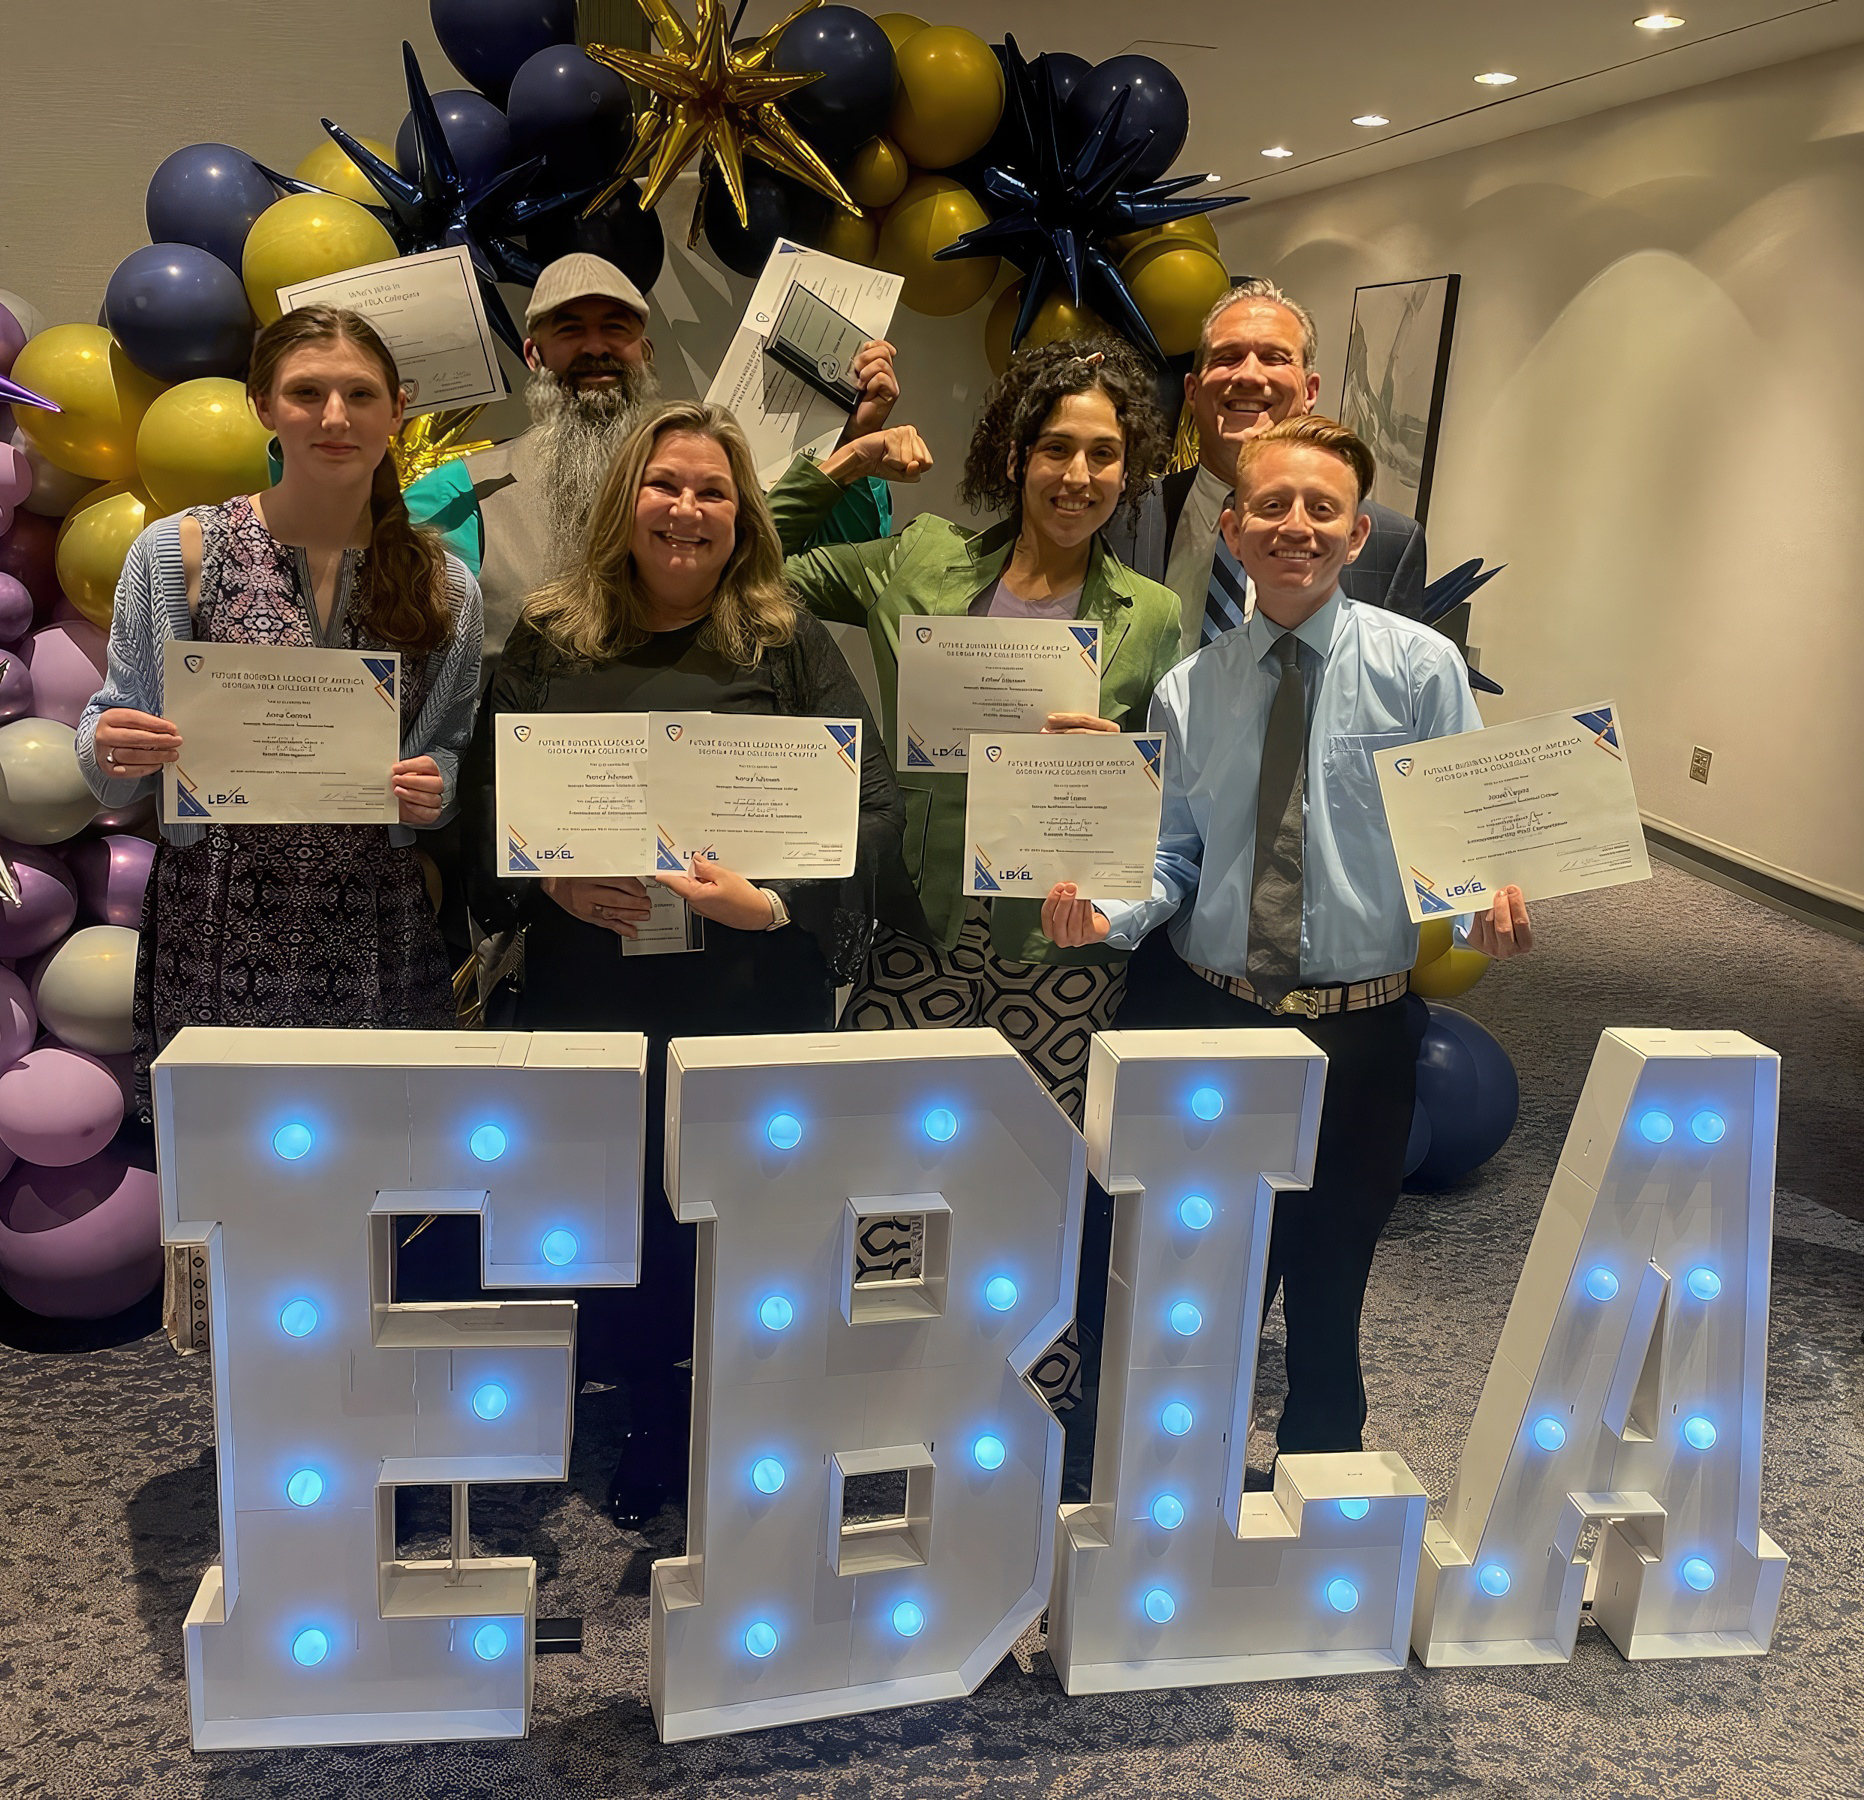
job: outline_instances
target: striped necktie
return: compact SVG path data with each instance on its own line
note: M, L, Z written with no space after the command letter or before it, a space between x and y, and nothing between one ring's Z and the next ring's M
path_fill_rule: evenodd
M1220 535L1216 544L1206 596L1200 646L1211 644L1221 634L1244 625L1246 621L1247 577Z

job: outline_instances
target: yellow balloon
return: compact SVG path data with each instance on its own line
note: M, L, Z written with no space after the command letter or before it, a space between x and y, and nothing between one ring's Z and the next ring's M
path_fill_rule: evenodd
M1027 349L1066 338L1082 339L1115 335L1106 321L1087 307L1075 308L1065 290L1057 289L1040 305L1019 349ZM985 352L993 372L1002 375L1012 356L1011 337L1027 284L1019 280L1005 289L993 304L984 328Z
M61 589L77 610L98 627L108 630L118 581L132 543L151 520L162 515L144 492L134 486L113 482L86 497L62 524L56 546L56 570Z
M873 266L878 242L879 224L877 219L867 214L851 215L837 208L820 236L816 247L826 253L850 262L869 267Z
M941 174L916 173L880 225L876 264L905 278L900 298L909 309L936 317L960 313L984 297L996 280L1000 258L989 256L935 262L933 253L987 222L988 216L980 202L959 182Z
M270 433L257 421L240 382L226 378L200 378L177 385L157 399L145 416L137 438L138 464L143 486L156 503L159 517L192 506L218 504L238 494L262 491L270 485L267 456Z
M888 138L878 135L855 153L843 178L849 195L862 207L883 209L893 204L903 191L911 172L904 153Z
M1218 237L1209 215L1199 214L1107 240L1115 258L1123 258L1135 250L1166 238L1177 238L1203 244L1213 252L1220 252Z
M1421 969L1445 956L1453 948L1453 926L1449 920L1437 919L1424 922L1419 929L1419 948L1413 969Z
M316 194L289 195L266 209L252 225L244 247L242 275L250 304L262 325L271 323L281 316L276 290L299 282L395 258L398 251L388 231L355 201Z
M162 391L162 384L135 367L102 326L71 324L51 327L28 341L15 360L12 379L60 405L59 414L32 407L17 408L15 419L29 441L49 461L68 472L112 483L135 477L135 436L145 410Z
M897 90L887 134L920 169L945 169L975 154L988 143L1002 115L1005 97L1004 73L994 53L982 38L958 26L927 26L896 47Z
M1476 984L1486 972L1491 959L1475 951L1459 948L1452 948L1422 968L1413 970L1410 985L1413 992L1432 1000L1449 1000L1464 994Z
M902 12L890 12L874 16L874 21L886 33L896 54L903 44L913 35L928 28L928 21L915 15Z
M1141 314L1168 356L1188 353L1196 347L1203 318L1218 298L1229 290L1229 274L1220 256L1189 239L1159 239L1130 253L1120 264L1120 272Z
M382 205L381 197L361 169L335 141L328 138L298 163L294 173L295 177L341 197L366 205ZM395 152L391 147L373 138L361 137L358 142L393 167L396 162Z

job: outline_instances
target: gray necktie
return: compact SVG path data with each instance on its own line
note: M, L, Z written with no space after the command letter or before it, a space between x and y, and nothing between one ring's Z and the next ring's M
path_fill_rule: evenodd
M1279 664L1280 678L1269 716L1262 752L1257 800L1256 837L1248 932L1247 977L1266 1005L1272 1008L1300 984L1303 869L1305 766L1308 729L1306 696L1294 633L1281 634L1269 653Z

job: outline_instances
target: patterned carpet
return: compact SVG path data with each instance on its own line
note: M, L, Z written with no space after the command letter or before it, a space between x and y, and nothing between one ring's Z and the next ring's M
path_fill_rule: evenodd
M1794 1558L1771 1657L1630 1666L1589 1626L1569 1667L1394 1674L1069 1701L1032 1633L968 1701L670 1748L657 1745L646 1700L646 1581L653 1545L614 1530L599 1513L618 1422L616 1393L582 1396L573 1477L565 1488L478 1490L473 1518L484 1549L538 1557L543 1611L587 1618L586 1653L538 1660L533 1737L521 1744L194 1757L187 1745L180 1620L215 1544L207 1368L149 1337L89 1351L0 1349L0 1794L314 1800L351 1794L547 1800L554 1795L819 1796L856 1800L1094 1796L1096 1800L1200 1800L1206 1796L1716 1796L1864 1796L1864 1534L1858 1501L1864 1470L1864 1192L1851 1149L1864 1138L1864 947L1824 936L1666 868L1651 885L1539 909L1545 953L1489 977L1465 1004L1506 1042L1522 1071L1523 1121L1505 1152L1455 1194L1405 1201L1375 1268L1368 1323L1373 1442L1402 1450L1433 1496L1445 1491L1598 1029L1606 1023L1739 1026L1786 1055L1763 1523ZM1261 1380L1273 1396L1280 1366L1272 1322Z

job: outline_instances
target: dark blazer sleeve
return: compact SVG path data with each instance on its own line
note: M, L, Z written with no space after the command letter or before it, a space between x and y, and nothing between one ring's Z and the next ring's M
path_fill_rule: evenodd
M1372 521L1372 530L1359 558L1342 572L1341 587L1348 597L1359 603L1374 605L1415 618L1421 616L1426 578L1426 542L1424 529L1415 519L1370 500L1364 509Z

